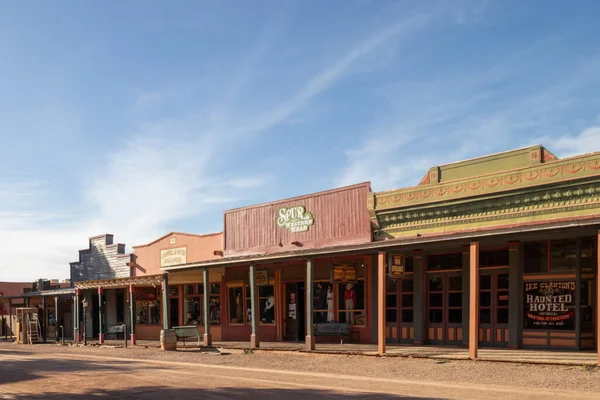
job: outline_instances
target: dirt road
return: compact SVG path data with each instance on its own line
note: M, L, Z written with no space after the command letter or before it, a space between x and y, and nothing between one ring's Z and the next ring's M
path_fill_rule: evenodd
M581 392L569 390L514 386L509 382L505 385L493 385L462 381L451 382L432 379L399 379L304 370L300 368L294 368L294 363L311 356L288 356L290 368L274 370L267 365L260 368L250 366L220 365L211 362L203 363L149 359L137 360L80 351L64 351L58 346L55 351L46 347L10 346L0 346L0 399L86 399L92 397L162 399L229 399L233 398L256 399L353 398L395 398L418 397L452 399L548 399L552 398L575 399L599 399L597 392ZM211 356L222 358L228 356Z

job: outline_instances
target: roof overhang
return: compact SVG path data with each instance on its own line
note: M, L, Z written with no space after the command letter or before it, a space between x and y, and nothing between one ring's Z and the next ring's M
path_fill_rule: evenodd
M485 230L473 230L457 232L440 235L392 239L355 245L339 246L319 249L301 250L286 253L266 254L224 258L215 260L177 265L161 268L162 271L171 272L200 268L210 268L236 266L266 262L276 262L291 261L321 256L340 256L354 254L371 254L381 251L398 250L403 248L425 246L423 245L479 240L506 235L525 234L533 234L537 232L543 232L583 228L600 228L600 217L578 218L550 222L525 224Z
M29 292L24 293L20 296L18 297L26 297L26 298L42 296L42 297L51 296L70 295L75 294L76 290L75 288L64 288L60 289L49 290Z
M136 277L119 278L104 280L74 282L75 288L82 289L109 288L123 288L131 286L152 286L161 285L163 278L163 274L159 274L155 275L152 275Z

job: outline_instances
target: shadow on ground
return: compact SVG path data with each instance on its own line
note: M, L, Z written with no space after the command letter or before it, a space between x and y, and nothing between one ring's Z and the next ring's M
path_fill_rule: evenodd
M79 394L47 393L36 395L29 394L21 396L17 395L3 395L0 386L0 399L16 399L77 400L100 398L139 399L207 399L271 399L275 400L318 399L332 399L336 400L347 399L417 399L412 397L379 394L357 393L336 393L322 390L302 389L273 389L239 388L197 389L158 387L146 387L130 388L123 390L105 390L89 392Z

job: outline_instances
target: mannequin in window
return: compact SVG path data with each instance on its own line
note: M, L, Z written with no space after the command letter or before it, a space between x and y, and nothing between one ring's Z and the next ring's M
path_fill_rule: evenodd
M350 283L346 285L346 289L344 293L345 309L348 310L353 310L355 306L356 302L356 292L353 287L355 286ZM346 322L353 323L353 312L347 311L346 314Z
M333 308L333 296L332 289L331 285L328 285L327 290L326 303L327 301L327 322L332 322L334 321Z
M241 294L238 294L236 297L236 314L235 318L237 319L237 322L239 322L243 323L243 310L241 302Z
M262 320L263 323L274 323L274 305L275 305L273 296L270 296L267 300L265 305L264 312Z

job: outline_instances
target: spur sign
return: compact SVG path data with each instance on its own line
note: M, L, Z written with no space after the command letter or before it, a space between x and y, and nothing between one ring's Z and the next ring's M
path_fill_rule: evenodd
M313 214L307 211L304 206L297 206L295 207L285 208L280 208L278 212L277 225L281 228L288 228L292 233L308 231L309 227L314 224Z

